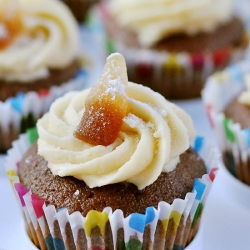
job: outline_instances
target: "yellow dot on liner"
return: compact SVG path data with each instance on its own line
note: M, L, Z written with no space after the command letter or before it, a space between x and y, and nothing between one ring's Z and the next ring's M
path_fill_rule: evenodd
M85 227L85 231L87 236L90 238L92 229L96 227L97 225L100 229L100 232L103 237L105 233L105 230L108 219L108 213L104 212L99 212L94 210L90 210L92 211L89 211L86 218Z
M181 213L180 213L177 211L172 211L170 217L170 219L173 218L175 226L175 228L176 230L180 222L181 217Z
M180 222L181 217L181 213L180 213L177 211L172 211L169 217L169 219L162 220L163 226L165 232L167 231L168 225L170 219L173 219L174 223L174 230L177 230L177 228Z
M163 227L165 232L166 232L168 225L169 219L164 219L166 220L162 220Z
M10 176L16 176L16 172L13 170L9 170L8 172L7 170L7 174L10 178Z
M7 174L9 178L9 180L13 189L14 189L13 183L16 182L17 178L18 179L16 172L13 170L9 170L8 169Z
M170 54L169 58L168 59L165 63L165 68L168 69L180 69L182 68L180 64L177 62L177 58L175 54Z

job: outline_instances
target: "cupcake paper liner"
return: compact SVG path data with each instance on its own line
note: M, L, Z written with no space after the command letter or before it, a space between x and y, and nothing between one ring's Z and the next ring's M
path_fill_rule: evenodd
M121 210L112 211L111 207L107 207L101 212L93 210L89 211L86 217L82 216L79 211L69 214L66 208L57 211L53 205L46 206L45 202L41 200L27 188L20 183L17 174L18 165L23 155L37 137L37 132L33 129L21 135L19 139L13 143L13 147L8 151L5 167L11 184L18 200L25 222L27 231L34 244L41 249L93 249L97 250L106 249L171 249L180 250L185 248L194 237L198 228L200 217L216 173L219 162L219 155L215 148L212 148L205 143L203 138L199 137L195 139L193 147L201 156L207 165L208 173L195 180L192 192L187 193L185 199L175 199L171 205L163 201L159 203L157 208L151 207L146 208L145 214L133 213L125 218Z
M230 102L235 97L245 89L245 82L244 77L250 73L250 61L242 61L242 62L234 64L208 78L206 85L202 93L202 97L206 110L217 140L219 148L223 154L223 160L228 170L237 178L250 186L250 128L242 129L239 123L235 123L230 119L226 118L223 111Z
M109 49L109 53L119 51L125 57L127 64L128 74L131 80L142 84L149 87L162 94L167 98L174 99L182 99L199 97L202 89L208 76L209 76L216 71L220 70L228 65L244 58L248 42L248 38L246 38L241 47L228 47L210 53L192 54L184 52L180 53L159 52L155 50L145 49L131 48L118 44L113 41L107 41L108 45L112 49Z
M19 134L25 132L27 128L35 126L37 119L41 117L41 115L47 112L52 102L57 98L62 95L71 90L80 90L86 87L87 77L88 74L86 70L82 69L75 75L75 78L66 82L59 86L53 86L46 90L41 90L38 92L31 91L26 93L19 93L14 97L9 98L4 102L0 102L0 151L4 151L11 147L11 142L17 139Z

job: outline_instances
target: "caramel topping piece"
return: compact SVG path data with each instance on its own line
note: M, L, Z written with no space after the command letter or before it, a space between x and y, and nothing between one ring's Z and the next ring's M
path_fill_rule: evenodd
M117 53L114 53L109 56L103 71L100 77L91 90L86 99L85 104L85 110L80 123L74 133L75 137L88 143L95 145L102 145L106 146L114 142L117 137L122 125L123 118L128 114L128 102L126 92L126 87L128 83L126 65L123 56Z
M16 36L22 31L23 27L22 15L19 6L18 2L15 0L2 0L0 6L0 50L2 50L12 43Z

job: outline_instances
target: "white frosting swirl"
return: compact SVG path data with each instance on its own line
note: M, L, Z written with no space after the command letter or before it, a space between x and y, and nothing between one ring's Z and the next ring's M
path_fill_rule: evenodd
M152 45L163 38L177 33L195 34L199 32L208 32L213 30L221 24L229 20L232 15L232 0L153 0L110 0L109 7L112 14L122 26L128 28L136 33L142 46L148 47Z
M75 138L73 134L82 117L85 107L84 102L90 89L79 92L71 92L55 101L52 105L49 112L40 119L37 124L39 136L38 145L38 153L44 157L48 162L48 166L54 175L65 176L73 176L86 182L89 187L95 187L125 181L136 184L139 190L154 182L163 171L168 172L174 169L179 160L179 155L185 151L189 146L189 141L194 135L194 128L190 117L181 109L175 105L167 101L164 97L148 88L140 85L129 82L127 89L130 113L123 120L123 125L118 137L112 144L105 146L98 145L94 146Z
M79 41L78 26L73 16L67 7L61 1L55 0L19 0L20 10L22 15L24 26L23 30L8 47L0 51L0 79L9 80L27 81L48 76L50 68L62 68L70 64L75 59L79 52L80 45Z

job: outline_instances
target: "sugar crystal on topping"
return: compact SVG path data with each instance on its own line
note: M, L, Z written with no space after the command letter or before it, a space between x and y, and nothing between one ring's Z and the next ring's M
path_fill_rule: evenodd
M116 53L108 57L107 61L101 76L93 87L86 99L85 104L85 111L80 123L74 133L75 137L88 143L96 145L102 145L106 146L114 142L117 137L122 125L123 119L128 114L128 102L126 94L126 87L128 83L125 60L120 54Z

